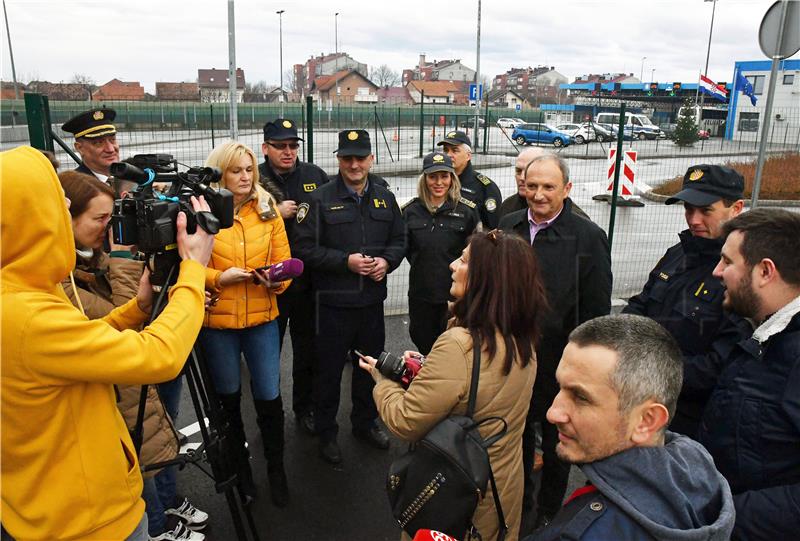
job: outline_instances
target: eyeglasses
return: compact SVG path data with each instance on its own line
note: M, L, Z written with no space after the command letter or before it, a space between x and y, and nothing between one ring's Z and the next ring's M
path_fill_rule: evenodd
M292 150L297 150L300 146L298 142L286 143L278 143L266 142L266 144L278 150L285 150L287 147Z

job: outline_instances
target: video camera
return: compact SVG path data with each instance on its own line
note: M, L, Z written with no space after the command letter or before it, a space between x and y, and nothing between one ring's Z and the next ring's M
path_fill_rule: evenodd
M151 280L154 285L166 285L168 280L163 267L178 262L176 222L179 210L187 215L187 233L194 233L198 225L209 234L214 234L233 225L233 194L225 189L215 190L208 183L220 181L222 173L211 167L193 168L178 173L177 161L170 154L139 154L125 162L112 163L111 175L118 179L133 181L138 184L131 197L115 200L111 221L114 242L123 245L136 245L139 251L154 258ZM203 195L210 206L211 212L194 212L189 197ZM170 183L169 189L163 194L153 191L153 182Z

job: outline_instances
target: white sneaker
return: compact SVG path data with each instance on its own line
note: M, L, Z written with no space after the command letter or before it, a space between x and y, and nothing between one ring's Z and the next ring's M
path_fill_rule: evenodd
M179 521L176 527L171 531L166 532L156 537L149 537L150 541L204 541L206 535L188 529L184 523Z
M184 498L183 502L176 508L170 508L165 510L165 515L175 515L184 523L188 529L197 531L198 530L202 530L208 524L209 515L190 504L187 498Z

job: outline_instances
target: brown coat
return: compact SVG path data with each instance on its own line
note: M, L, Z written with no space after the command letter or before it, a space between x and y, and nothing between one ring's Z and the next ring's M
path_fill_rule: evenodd
M383 378L375 387L373 394L381 419L396 436L411 442L419 440L440 421L451 414L465 414L467 406L472 365L472 340L467 330L462 327L453 327L439 337L421 370L408 389L404 390L398 383ZM523 368L515 361L508 376L502 373L504 351L502 337L497 334L498 350L493 360L483 351L474 419L479 420L492 416L501 416L508 424L508 433L488 450L509 530L507 541L518 540L522 506L523 482L522 437L536 373L535 359ZM473 522L485 541L495 540L498 532L498 521L491 492L480 503L474 515ZM482 435L487 436L498 428L495 423L489 423L481 429Z
M73 272L84 313L89 319L97 319L106 315L117 306L121 306L137 294L139 281L143 271L143 262L122 258L111 258L102 253L93 262L77 257L77 267ZM143 441L140 453L140 464L144 466L172 459L178 454L177 434L171 420L167 414L154 386L150 384L145 407L143 427ZM117 405L129 430L133 430L136 423L141 386L135 385L117 385L119 400ZM70 280L67 278L61 285L74 306L78 306ZM144 477L154 476L156 471L144 473Z

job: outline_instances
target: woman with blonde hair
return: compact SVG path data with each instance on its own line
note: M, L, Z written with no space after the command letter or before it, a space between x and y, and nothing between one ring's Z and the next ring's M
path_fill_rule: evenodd
M480 220L473 203L460 197L460 182L454 170L451 158L446 154L438 151L427 155L423 161L423 171L418 180L418 196L405 205L402 210L407 232L407 250L406 255L411 267L409 279L409 305L410 335L412 340L422 354L428 354L438 336L446 329L447 309L451 280L448 265L461 253Z
M234 193L234 226L221 230L215 237L214 249L206 271L206 288L212 292L212 304L208 309L199 342L206 357L214 386L229 422L240 486L248 499L255 498L256 492L248 459L245 433L240 410L241 389L240 358L244 354L250 375L252 395L264 447L271 498L276 506L283 507L288 504L289 494L283 461L284 439L284 414L279 385L280 361L277 296L287 288L290 281L271 283L263 268L289 259L291 255L283 221L274 204L274 199L260 186L256 155L245 145L231 140L215 148L208 157L205 165L217 168L223 173L219 185Z

